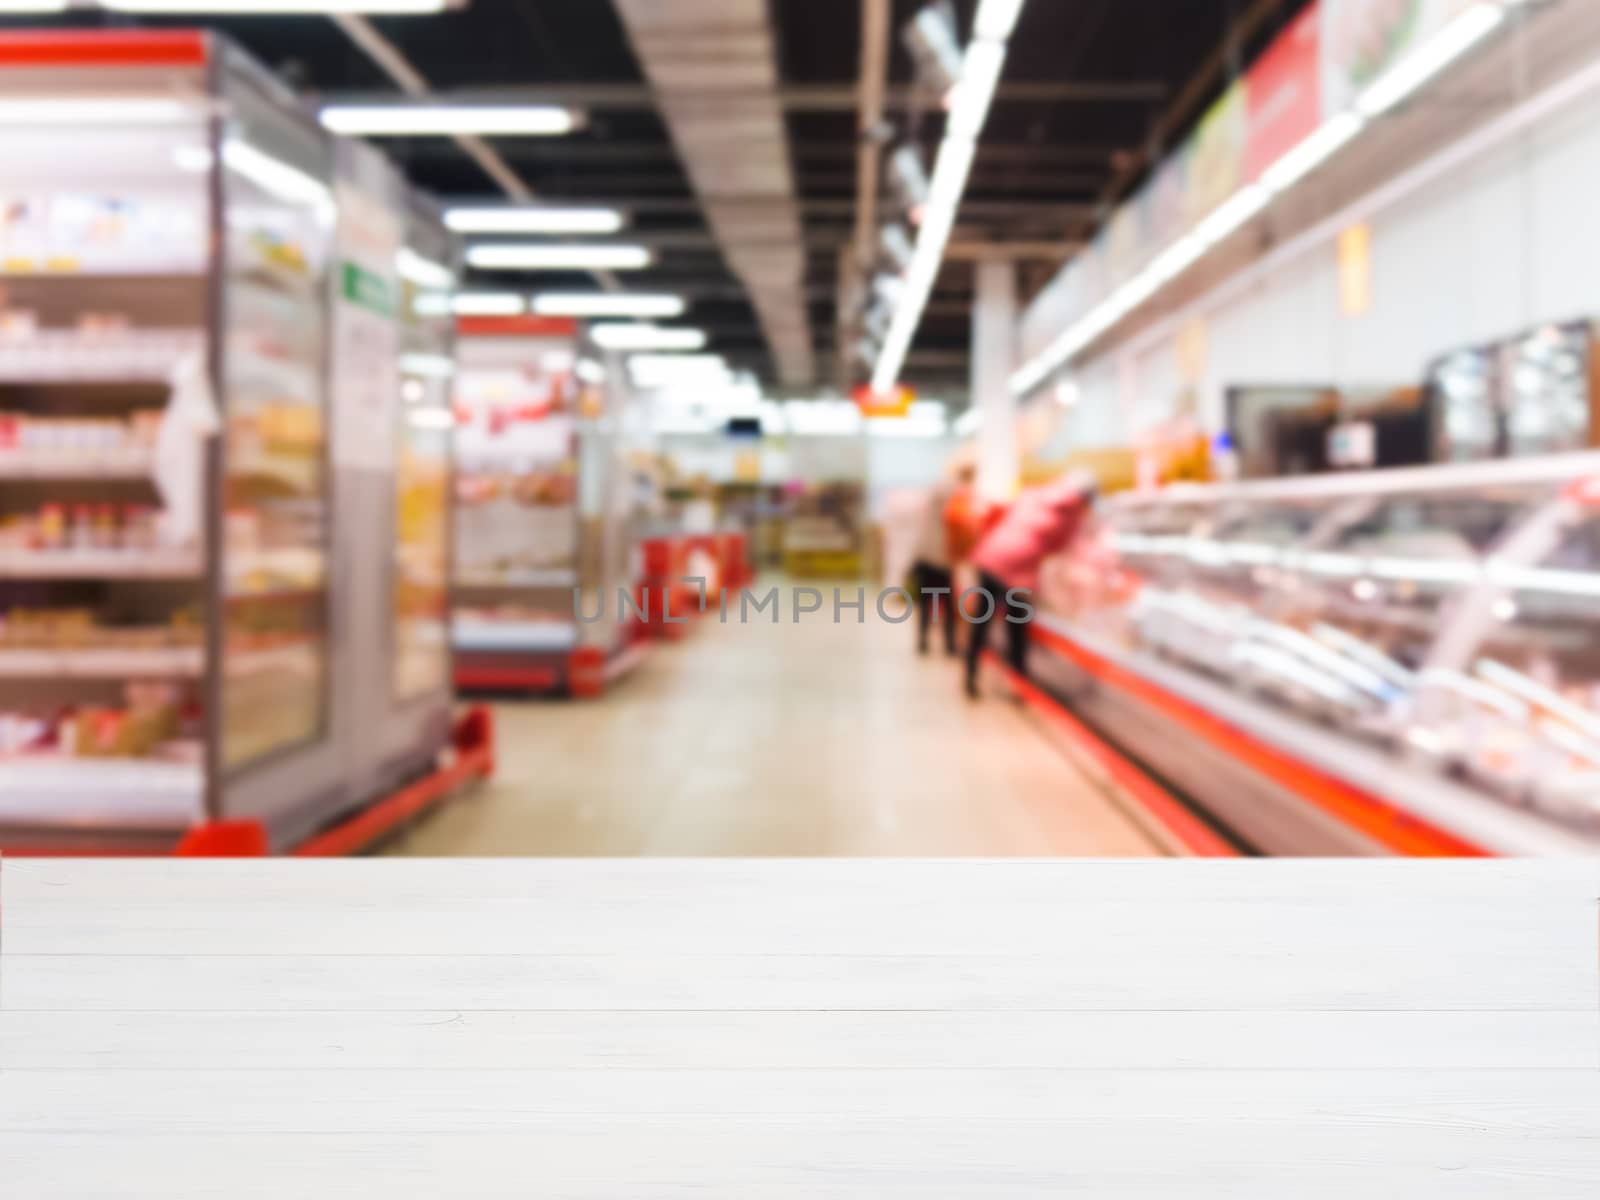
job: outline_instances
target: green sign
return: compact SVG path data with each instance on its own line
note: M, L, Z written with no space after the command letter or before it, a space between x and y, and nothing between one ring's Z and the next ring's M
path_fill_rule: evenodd
M342 292L343 298L348 302L367 309L381 316L391 318L395 316L397 308L393 287L388 279L353 262L346 261L341 264Z

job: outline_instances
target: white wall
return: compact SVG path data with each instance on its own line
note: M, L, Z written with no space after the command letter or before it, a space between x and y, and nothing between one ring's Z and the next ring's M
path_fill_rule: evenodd
M1207 358L1200 387L1203 419L1212 431L1221 427L1224 390L1233 385L1325 384L1355 388L1419 384L1431 359L1454 348L1502 338L1545 322L1600 315L1600 123L1590 104L1579 102L1371 217L1372 309L1353 318L1339 312L1336 248L1331 240L1315 246L1219 307L1202 299L1193 313L1206 321ZM1170 417L1184 388L1174 335L1169 327L1117 346L1077 369L1082 399L1068 417L1069 439L1078 447L1125 446L1151 425Z

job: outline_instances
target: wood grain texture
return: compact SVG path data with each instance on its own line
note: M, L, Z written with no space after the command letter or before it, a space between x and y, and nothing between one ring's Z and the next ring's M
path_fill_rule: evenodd
M345 862L0 862L0 1163L7 1197L718 1197L1353 1196L1586 1197L1600 1193L1600 863L803 861L363 861Z

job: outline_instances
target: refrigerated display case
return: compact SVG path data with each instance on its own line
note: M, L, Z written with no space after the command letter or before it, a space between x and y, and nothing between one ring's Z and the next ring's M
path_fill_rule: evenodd
M562 664L579 643L572 596L578 581L578 326L572 320L537 318L463 318L458 324L459 365L454 394L456 416L453 639L457 655L457 679L463 687L551 687L559 685Z
M279 82L218 37L186 30L0 33L1 98L0 150L30 168L0 186L0 847L169 849L189 831L230 822L257 826L271 847L289 846L392 787L431 769L450 736L449 693L368 758L361 724L384 719L366 691L395 659L368 602L390 577L382 537L393 509L393 464L385 457L399 427L395 346L387 350L387 377L362 391L380 407L360 414L346 385L361 345L340 320L357 260L383 260L361 283L368 309L383 310L395 265L394 248L352 243L350 184L384 169L359 146L334 144ZM376 460L351 451L376 443Z
M1600 454L1579 455L1164 491L1108 499L1071 552L1047 564L1042 579L1039 670L1071 703L1249 847L1276 854L1363 853L1563 853L1600 851L1600 512Z
M1596 383L1600 359L1595 353L1596 330L1592 322L1582 320L1543 326L1496 343L1456 350L1442 356L1428 368L1426 386L1433 415L1433 457L1438 461L1479 461L1505 456L1533 456L1580 451L1600 444L1600 387Z

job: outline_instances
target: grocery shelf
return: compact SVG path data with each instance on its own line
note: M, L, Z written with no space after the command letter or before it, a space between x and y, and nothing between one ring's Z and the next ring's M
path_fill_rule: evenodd
M0 758L0 823L22 825L41 824L47 826L58 821L63 810L72 814L75 825L117 828L187 828L203 818L203 779L199 765L136 759L51 758Z
M0 649L0 678L30 678L37 677L103 679L171 677L199 677L204 671L204 650L200 646L174 647L137 648Z
M0 480L43 479L149 479L153 473L155 453L147 446L99 450L56 450L0 451Z
M453 631L453 641L458 650L476 651L519 650L559 652L571 649L578 644L578 630L574 624L551 621L498 621L457 615Z
M141 550L68 550L56 551L0 549L0 576L17 579L196 579L204 573L202 559L196 551L163 549Z
M491 576L463 576L456 579L457 586L475 589L507 588L512 589L532 589L576 586L579 574L572 568L549 568L541 569L513 570Z

